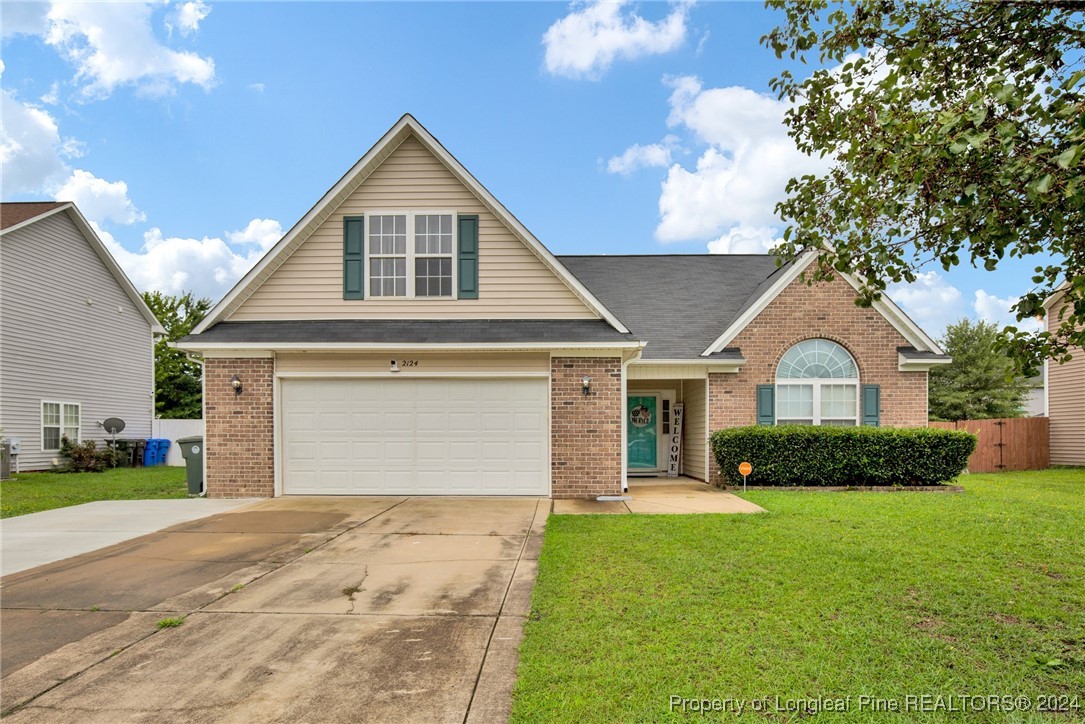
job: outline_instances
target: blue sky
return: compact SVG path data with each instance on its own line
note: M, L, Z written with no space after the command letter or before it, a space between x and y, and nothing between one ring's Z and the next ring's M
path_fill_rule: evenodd
M3 137L1 145L3 200L73 199L95 224L137 286L218 297L356 161L404 111L412 113L555 253L735 253L764 251L783 231L772 210L791 174L824 166L795 152L780 122L785 107L769 93L769 80L786 66L758 41L780 18L759 3L245 3L186 0L174 3L3 3ZM965 267L950 272L932 271L915 284L893 289L894 298L932 333L964 314L1009 323L1007 308L1028 287L1031 264L1016 261L991 274Z

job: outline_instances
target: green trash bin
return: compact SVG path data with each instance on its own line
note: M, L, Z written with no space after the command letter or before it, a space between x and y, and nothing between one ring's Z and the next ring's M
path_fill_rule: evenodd
M186 465L186 476L189 495L200 495L203 491L203 463L204 449L202 436L193 436L175 440L179 446Z

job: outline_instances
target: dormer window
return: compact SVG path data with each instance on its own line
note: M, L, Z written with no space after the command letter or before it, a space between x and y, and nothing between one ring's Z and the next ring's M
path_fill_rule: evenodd
M455 247L454 214L450 212L428 212L367 213L367 296L371 298L453 297L454 271L453 256Z

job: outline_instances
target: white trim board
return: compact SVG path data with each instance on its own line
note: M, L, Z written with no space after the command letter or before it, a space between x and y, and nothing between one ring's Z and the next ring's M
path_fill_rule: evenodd
M60 212L65 212L83 235L93 250L99 257L116 280L119 285L149 324L153 335L165 335L165 330L146 304L141 295L132 283L86 219L72 201L62 205L0 231L1 237L27 227Z
M720 352L729 344L773 301L810 266L817 256L815 251L807 251L771 285L753 305L742 314L707 348L702 353L703 358ZM910 343L918 350L944 354L943 350L890 299L887 295L883 294L880 300L874 302L873 308ZM860 289L861 283L857 277L843 272L836 272L856 290Z
M536 343L532 342L518 343L315 343L311 342L275 343L216 343L202 342L198 340L184 344L177 342L169 344L174 348L194 352L209 352L236 351L246 356L272 356L273 351L421 351L425 350L444 351L550 351L559 357L564 350L600 352L612 352L616 350L639 349L644 345L639 342L617 342L602 346L597 343ZM259 351L263 354L251 354Z
M328 216L408 137L413 134L432 153L544 263L586 306L620 332L628 334L628 329L517 219L450 153L411 114L404 114L377 142L264 256L226 295L192 331L198 334L229 317Z

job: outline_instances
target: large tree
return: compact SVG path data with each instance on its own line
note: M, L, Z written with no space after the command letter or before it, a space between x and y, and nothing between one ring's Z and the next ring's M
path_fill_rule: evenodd
M974 322L965 318L948 326L941 341L946 351L953 359L951 364L933 369L929 377L929 405L932 419L953 421L965 419L983 419L1021 416L1028 385L1027 379L1017 374L1015 361L994 347L999 331L995 325L984 321Z
M168 345L185 336L205 317L212 305L211 299L195 298L191 292L176 296L153 291L142 294L145 301L166 330L166 335L155 343L155 360L156 416L169 419L198 419L202 417L202 377L200 365L189 358L185 352L173 348Z
M787 199L776 208L788 226L781 254L791 258L806 249L817 250L819 262L809 279L826 279L835 271L857 272L865 282L857 300L868 305L892 282L914 281L918 270L933 262L947 270L963 262L992 271L1006 256L1042 259L1031 279L1022 279L1022 290L1033 283L1014 308L1019 320L1041 315L1043 302L1065 282L1069 313L1055 331L1029 334L1009 327L999 339L1031 371L1045 358L1065 359L1068 347L1085 345L1085 29L1082 2L965 2L954 0L859 0L831 5L825 0L768 0L767 5L785 12L782 24L762 39L779 57L818 62L819 68L802 81L786 70L772 81L774 90L792 104L787 116L788 131L801 150L830 158L834 164L826 175L792 179Z

